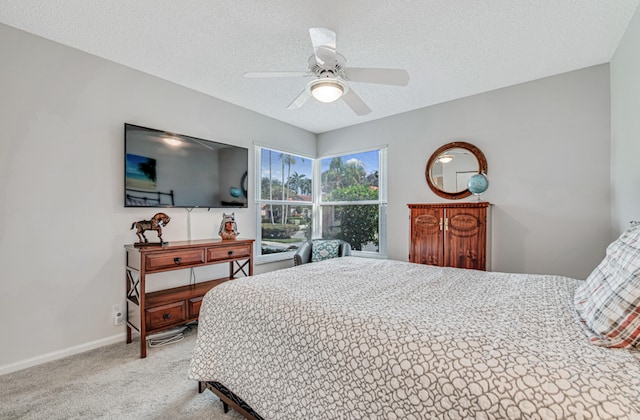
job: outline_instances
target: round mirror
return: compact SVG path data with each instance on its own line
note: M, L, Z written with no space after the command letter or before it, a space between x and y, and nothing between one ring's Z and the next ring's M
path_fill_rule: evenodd
M472 195L467 186L468 180L474 175L480 173L487 174L487 162L483 153L476 147L470 143L462 142L452 142L439 147L431 156L427 164L425 176L428 184L432 191L441 197L451 199L460 199Z

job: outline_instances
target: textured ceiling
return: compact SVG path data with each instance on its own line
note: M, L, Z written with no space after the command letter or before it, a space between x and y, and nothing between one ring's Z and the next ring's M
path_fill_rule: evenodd
M640 0L313 0L230 1L226 0L0 0L0 22L162 78L316 133L320 133L486 91L606 62L610 60ZM356 83L350 85L374 112L365 116L357 116L341 101L325 105L312 100L299 109L287 110L287 106L302 90L310 79L247 79L242 74L248 71L307 70L307 60L313 52L308 31L309 27L326 27L337 32L337 50L347 58L347 66L405 68L410 74L409 86L401 87Z

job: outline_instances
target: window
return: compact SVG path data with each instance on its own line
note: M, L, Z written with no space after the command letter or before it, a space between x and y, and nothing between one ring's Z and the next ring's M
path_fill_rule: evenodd
M349 242L353 250L372 255L386 256L386 168L386 149L380 149L320 159L320 176L321 192L319 201L321 214L320 230L322 238L341 239Z
M300 243L312 237L313 205L313 159L262 147L256 147L256 162L259 162L257 173L259 177L256 181L256 197L258 228L258 243L260 260L267 261L282 259L284 255L289 255L297 249Z
M359 152L319 159L315 159L257 146L255 160L258 164L256 169L257 240L259 252L257 261L266 262L290 258L302 242L312 238L342 239L349 242L355 254L366 256L386 256L386 148Z

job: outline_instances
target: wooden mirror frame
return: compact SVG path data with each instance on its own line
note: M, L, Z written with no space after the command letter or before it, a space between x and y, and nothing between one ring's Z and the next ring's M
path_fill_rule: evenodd
M462 191L452 193L441 190L432 182L430 174L433 165L441 154L446 151L451 149L458 148L467 150L473 154L477 160L479 165L479 169L478 173L482 173L487 174L487 161L485 156L479 148L467 142L450 142L437 149L430 157L426 166L425 176L430 189L439 196L448 199L459 199L467 197L472 194L468 188Z

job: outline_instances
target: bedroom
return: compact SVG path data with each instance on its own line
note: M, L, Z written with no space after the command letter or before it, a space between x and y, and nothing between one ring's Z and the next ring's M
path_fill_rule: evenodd
M150 216L147 211L125 209L122 204L122 123L130 121L208 138L233 140L251 149L254 141L303 155L320 156L389 144L389 220L395 221L388 233L389 258L405 260L408 253L407 203L437 201L424 182L424 165L432 150L457 137L478 145L488 157L491 186L485 198L493 203L493 269L506 272L553 273L584 279L602 258L605 246L639 215L640 199L634 192L640 180L640 170L632 159L639 153L637 112L640 66L635 52L639 46L640 17L636 11L610 62L454 100L364 124L317 134L266 117L183 87L4 25L0 27L1 81L3 87L2 138L2 273L1 293L4 336L13 338L4 342L0 360L3 373L123 340L123 328L111 325L112 305L124 300L123 244L134 242L130 222ZM221 213L195 209L190 218L194 237L212 237ZM187 231L186 211L172 211L172 220L164 235L170 240L183 240ZM237 213L241 236L255 237L254 208ZM290 261L256 267L257 273L291 265Z

